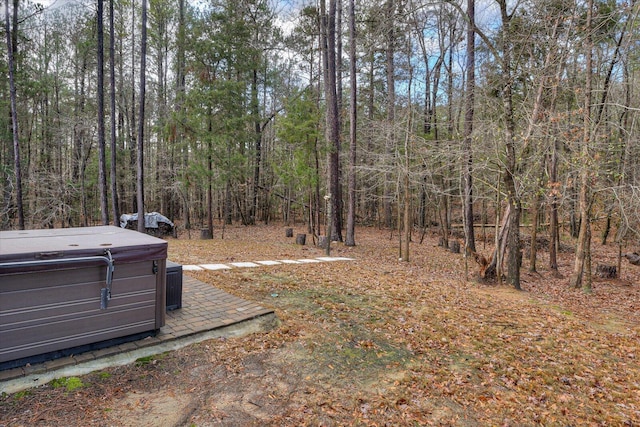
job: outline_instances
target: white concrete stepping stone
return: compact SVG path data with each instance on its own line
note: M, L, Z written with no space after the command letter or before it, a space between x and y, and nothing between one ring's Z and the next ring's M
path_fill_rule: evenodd
M259 264L267 266L278 265L282 264L282 262L269 260L266 260L262 261L255 261Z
M236 267L240 268L264 266L271 266L285 264L306 264L323 262L344 261L349 261L354 260L353 258L343 257L317 257L317 258L290 260L265 260L253 262L234 262L226 264L211 264L189 265L183 265L182 267L184 271L220 270L229 269Z
M216 270L228 269L232 268L225 264L201 264L200 266L208 270Z
M235 267L257 267L260 265L253 262L234 262L232 263L229 264Z

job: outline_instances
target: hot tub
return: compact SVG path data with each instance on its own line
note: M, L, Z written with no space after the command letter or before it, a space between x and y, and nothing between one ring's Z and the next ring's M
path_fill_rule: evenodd
M163 240L134 231L111 226L0 232L0 369L8 369L33 361L40 361L77 353L156 333L165 323L165 292L167 243Z

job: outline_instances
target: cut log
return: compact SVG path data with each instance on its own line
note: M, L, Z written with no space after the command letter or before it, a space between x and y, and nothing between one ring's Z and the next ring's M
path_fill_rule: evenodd
M598 264L596 267L596 276L603 278L616 278L617 276L617 267L613 265L608 265Z
M297 234L296 237L296 244L301 245L305 245L306 241L306 234Z

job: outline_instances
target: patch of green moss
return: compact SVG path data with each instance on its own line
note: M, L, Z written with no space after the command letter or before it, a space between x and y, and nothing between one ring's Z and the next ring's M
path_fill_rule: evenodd
M32 394L33 393L29 390L24 390L22 391L16 392L14 395L14 399L16 400L20 400ZM4 393L3 394L4 396Z
M64 377L63 378L55 379L50 383L53 388L59 388L64 387L68 393L82 387L84 387L84 384L79 377Z
M166 357L167 353L166 352L161 354L155 355L151 355L143 357L136 359L135 364L138 367L145 366L150 364L154 364L165 357Z
M147 365L153 362L155 358L152 354L151 356L147 356L136 359L135 364L138 367Z

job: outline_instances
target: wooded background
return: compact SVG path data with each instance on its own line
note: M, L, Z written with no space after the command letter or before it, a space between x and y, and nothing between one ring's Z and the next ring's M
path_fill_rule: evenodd
M22 0L0 2L4 25L0 65L0 164L2 195L0 229L62 227L115 223L121 213L158 211L187 228L214 228L213 224L304 221L313 235L325 234L329 224L332 239L356 245L355 224L399 229L399 258L409 261L410 232L437 226L446 246L454 230L461 230L468 255L474 255L478 224L495 227L495 251L485 271L506 279L518 289L522 255L521 233L530 235L529 268L535 269L537 232L547 233L550 268L555 268L561 230L574 238L576 252L572 286L590 288L592 232L600 241L615 240L621 248L637 243L640 235L639 50L638 4L614 0L446 0L327 0L294 2L255 0L124 0L62 1L44 5Z

